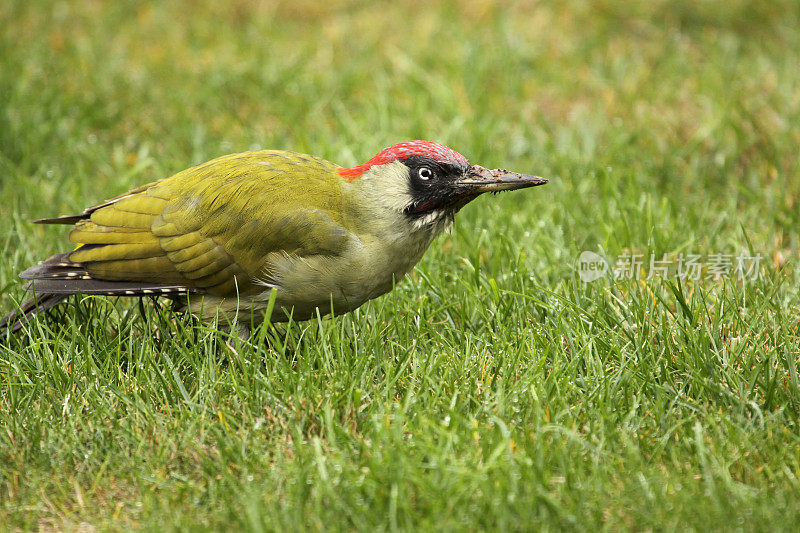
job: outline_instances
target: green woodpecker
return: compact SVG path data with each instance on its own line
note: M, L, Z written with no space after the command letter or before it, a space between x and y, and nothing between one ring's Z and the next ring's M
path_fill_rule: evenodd
M135 189L85 210L82 214L37 220L41 224L75 224L68 238L78 246L74 251L56 255L20 274L36 296L0 321L0 328L18 329L32 315L46 310L73 294L128 296L166 296L204 318L246 319L267 309L271 293L276 290L272 320L305 320L320 314L347 312L385 293L417 263L434 238L453 223L454 213L481 194L547 184L544 178L471 165L459 152L430 141L409 141L389 147L362 165L344 168L317 157L286 151L264 150L224 156Z

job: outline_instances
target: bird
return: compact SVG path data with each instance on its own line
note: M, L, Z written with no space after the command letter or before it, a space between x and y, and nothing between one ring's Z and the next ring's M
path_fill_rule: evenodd
M73 251L57 254L19 274L34 295L0 320L0 330L19 331L35 314L45 312L74 294L137 297L164 296L203 321L231 324L270 312L269 321L304 320L332 313L338 316L390 291L419 261L434 239L452 226L456 212L483 193L514 190L547 184L548 178L473 165L453 149L433 141L413 140L387 147L361 165L343 168L322 158L286 150L261 150L225 155L139 187L84 210L81 214L41 219L34 223L73 225L68 239L77 246Z

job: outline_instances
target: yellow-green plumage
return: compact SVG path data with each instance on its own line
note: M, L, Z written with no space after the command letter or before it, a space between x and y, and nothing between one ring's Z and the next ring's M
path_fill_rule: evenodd
M342 189L346 184L337 173L338 166L321 159L286 151L258 151L225 156L186 170L166 179L135 190L90 212L89 218L78 222L69 239L81 246L69 256L70 260L83 265L91 276L100 279L182 284L218 297L248 296L266 290L258 281L270 277L270 254L313 255L338 253L347 240L341 215ZM298 165L302 168L303 194L297 188Z

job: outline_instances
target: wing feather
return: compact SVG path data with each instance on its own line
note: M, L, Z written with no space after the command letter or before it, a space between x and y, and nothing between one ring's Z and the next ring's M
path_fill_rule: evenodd
M71 260L80 263L98 262L120 260L129 260L153 258L163 256L164 252L159 243L155 242L141 243L132 242L98 245L83 246L75 251L70 256Z
M97 225L102 226L143 230L149 230L153 222L154 216L149 214L137 213L125 211L114 206L110 206L94 212L91 216L91 221Z

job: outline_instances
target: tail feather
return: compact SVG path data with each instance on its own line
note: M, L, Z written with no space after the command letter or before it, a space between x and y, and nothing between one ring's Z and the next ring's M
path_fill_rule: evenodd
M60 253L52 256L46 260L25 270L20 274L20 278L28 280L50 279L54 278L83 277L88 275L85 269L81 264L73 262L69 259L69 253Z
M71 261L68 253L54 255L43 262L24 271L19 277L30 281L24 286L25 290L34 290L34 296L21 304L20 308L9 313L0 319L0 332L7 331L16 332L36 314L45 312L74 294L139 297L146 296L164 296L172 298L200 292L197 288L187 286L131 281L109 281L94 279L81 264Z
M152 283L137 281L107 281L93 278L81 264L70 260L68 252L54 255L38 265L29 268L20 274L21 279L32 280L24 286L26 290L33 289L36 294L83 294L121 296L179 295L199 292L197 288L174 284Z

